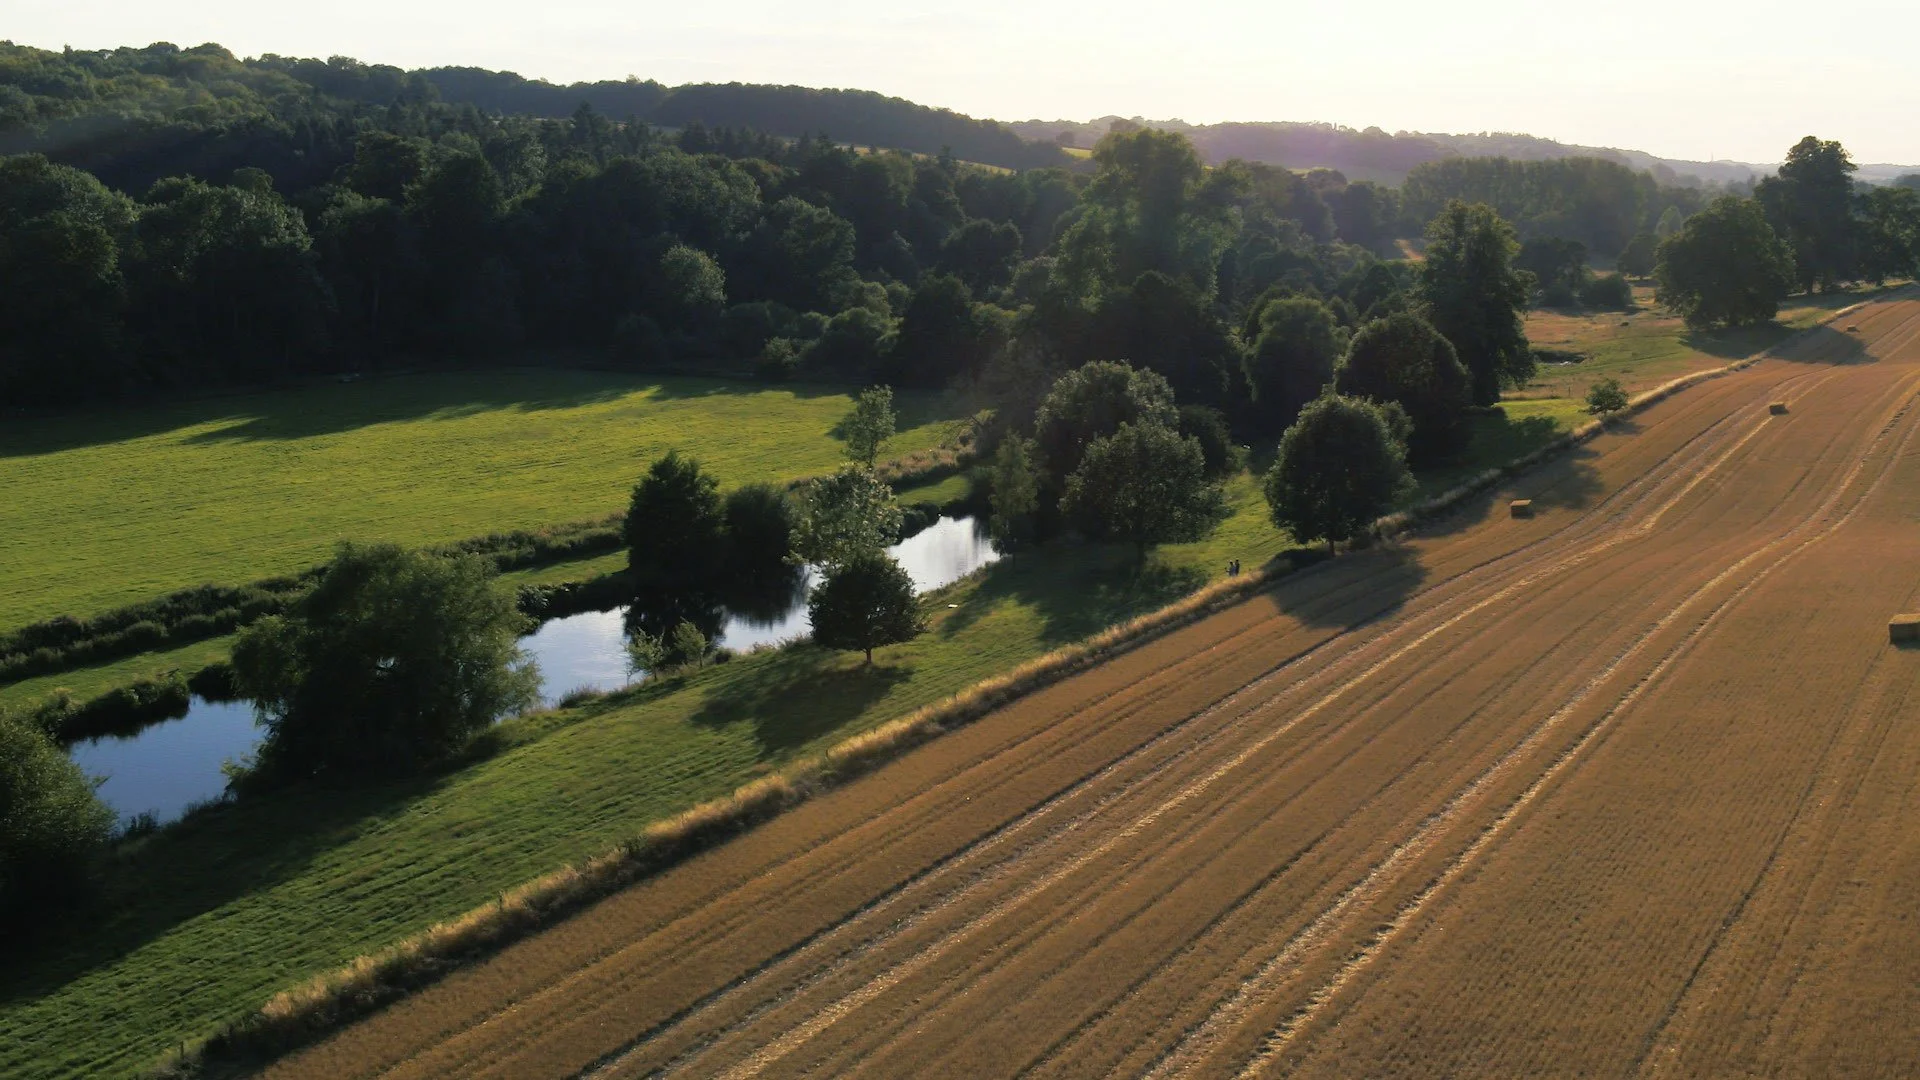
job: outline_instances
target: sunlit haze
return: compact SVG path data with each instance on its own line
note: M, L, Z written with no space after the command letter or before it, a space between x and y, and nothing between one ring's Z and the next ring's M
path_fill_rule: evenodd
M761 0L708 3L552 2L343 0L320 6L212 0L173 6L117 0L14 0L3 32L22 45L83 48L216 41L241 55L349 56L406 67L471 64L560 82L637 76L667 83L743 81L869 89L995 119L1087 119L1112 113L1199 122L1293 120L1435 132L1515 131L1576 143L1639 149L1674 158L1776 162L1795 139L1810 133L1842 141L1860 162L1920 163L1920 81L1912 76L1911 50L1920 19L1913 4L1880 0L1821 8L1770 0L1730 4L1692 0L1656 5L1559 5L1527 0L1379 0L1373 3L1167 3L986 0L931 8L858 0L804 5Z

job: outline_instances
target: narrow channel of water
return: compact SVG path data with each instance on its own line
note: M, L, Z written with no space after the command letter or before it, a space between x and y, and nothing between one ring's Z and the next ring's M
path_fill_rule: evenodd
M185 717L151 726L128 738L105 738L76 744L69 753L89 775L105 778L97 792L126 821L148 812L162 823L176 819L194 802L218 797L226 787L221 765L251 753L261 737L250 702L211 703L195 696ZM606 612L592 612L551 620L520 642L541 669L543 702L550 705L574 689L616 690L633 680L626 667L624 608ZM999 558L972 518L944 518L889 550L923 592L947 585ZM737 651L794 640L811 630L804 595L814 581L811 569L789 608L770 618L728 613L717 644Z

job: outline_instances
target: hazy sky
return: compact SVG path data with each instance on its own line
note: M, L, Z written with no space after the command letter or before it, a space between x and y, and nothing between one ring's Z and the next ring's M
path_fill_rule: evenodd
M160 5L147 0L8 0L0 34L40 47L219 42L239 54L344 55L401 66L476 65L560 81L638 76L668 83L733 80L871 89L980 116L1082 120L1111 113L1191 120L1300 120L1421 131L1519 131L1576 143L1644 149L1668 157L1775 162L1802 134L1841 139L1860 162L1920 163L1920 77L1913 67L1920 3L1877 0L1819 5L1763 0L1569 4L1552 0L1269 0L1259 3L1056 0L951 0L938 6L870 0L660 2L656 0L337 0L323 4L222 0Z

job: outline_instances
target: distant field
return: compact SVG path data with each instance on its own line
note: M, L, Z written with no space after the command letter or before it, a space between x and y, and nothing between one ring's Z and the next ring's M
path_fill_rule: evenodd
M406 376L10 422L0 429L0 504L0 630L60 614L83 615L203 582L239 583L316 564L343 538L423 544L600 516L619 509L649 461L675 446L698 457L728 485L801 476L831 468L841 459L841 444L831 433L851 404L842 388L796 385L773 388L736 382L567 371L531 370ZM904 431L891 446L903 451L936 446L953 426L933 399L901 395Z
M1619 379L1630 393L1645 390L1694 371L1716 367L1766 349L1795 331L1811 326L1834 311L1857 302L1877 290L1864 289L1790 298L1773 324L1731 331L1689 332L1681 319L1655 307L1652 287L1643 285L1635 287L1635 311L1570 314L1540 308L1528 313L1525 332L1534 347L1584 355L1580 363L1543 365L1534 382L1513 396L1582 398L1593 381L1610 377Z

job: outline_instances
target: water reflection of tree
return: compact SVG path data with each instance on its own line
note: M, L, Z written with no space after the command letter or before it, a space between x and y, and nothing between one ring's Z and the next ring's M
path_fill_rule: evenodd
M756 573L739 575L728 582L723 592L726 609L752 624L767 625L779 622L806 601L806 579L804 567L784 563L777 566L760 567Z

